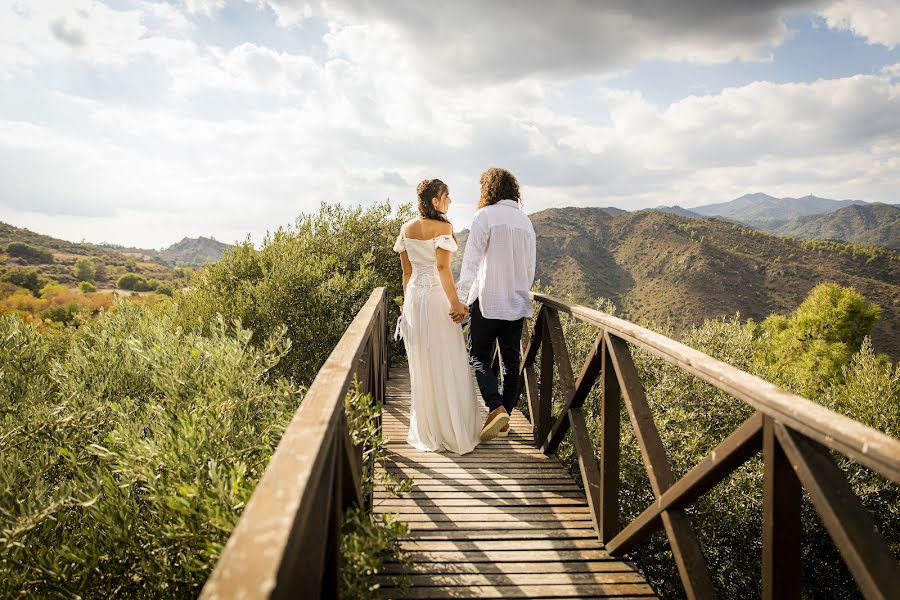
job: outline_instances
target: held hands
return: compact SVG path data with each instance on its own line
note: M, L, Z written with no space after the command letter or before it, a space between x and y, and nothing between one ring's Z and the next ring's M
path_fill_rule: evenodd
M461 323L467 319L469 311L469 307L461 302L457 301L451 308L451 310L449 314L452 320L456 323Z

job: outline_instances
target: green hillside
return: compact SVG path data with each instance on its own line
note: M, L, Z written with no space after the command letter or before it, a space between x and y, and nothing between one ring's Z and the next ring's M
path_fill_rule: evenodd
M882 246L900 251L900 207L888 204L876 203L875 204L851 205L826 214L813 215L792 220L775 230L778 235L807 239L825 239L838 240L862 244Z
M612 216L597 208L562 208L542 211L531 215L537 237L537 279L561 293L571 293L585 303L601 296L612 299L631 320L670 321L679 330L708 318L739 313L745 318L762 319L773 313L787 313L795 309L817 283L830 281L853 287L882 308L882 317L873 328L873 341L877 350L900 358L900 254L892 250L844 243L793 239L775 236L716 218L688 218L656 211L642 211ZM457 234L463 247L467 231ZM457 269L462 256L459 252L455 262Z
M0 222L0 276L13 269L35 268L41 276L68 285L74 285L78 282L73 272L76 261L80 258L90 259L97 268L95 279L99 287L113 287L120 276L130 272L148 279L155 279L161 281L170 281L180 275L167 265L154 261L153 257L118 251L110 248L87 243L75 243L41 234ZM29 260L12 254L8 251L10 244L23 244L40 251L41 259Z

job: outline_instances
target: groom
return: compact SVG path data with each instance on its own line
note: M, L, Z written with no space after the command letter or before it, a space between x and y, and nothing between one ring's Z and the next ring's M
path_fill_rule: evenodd
M516 404L519 390L520 341L524 318L532 316L532 303L529 293L533 283L535 270L535 234L531 221L522 209L518 181L508 170L491 167L480 176L481 191L479 203L467 241L457 289L460 301L470 306L471 358L480 390L489 412L481 433L482 441L509 434L509 416ZM494 346L499 342L503 378L501 383L491 368Z

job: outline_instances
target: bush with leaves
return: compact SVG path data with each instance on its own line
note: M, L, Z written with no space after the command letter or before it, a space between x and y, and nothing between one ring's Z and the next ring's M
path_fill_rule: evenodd
M408 563L408 554L402 549L401 540L408 532L408 526L389 513L369 513L362 507L352 507L343 517L340 547L341 561L341 596L350 600L363 600L374 596L381 585L377 577L382 573L382 564L387 561ZM363 498L369 497L378 484L391 493L401 495L411 490L412 480L403 479L385 469L377 470L378 465L382 466L389 455L384 445L379 418L381 407L374 405L371 395L358 393L358 385L347 395L344 406L348 419L348 427L353 443L364 450L360 476L361 494ZM408 579L399 575L397 583L401 588L408 584Z
M840 325L853 322L871 325L872 306L861 305L851 289L817 291L794 314L781 318L794 323L821 323L823 318L832 320L834 329L845 332L846 345L862 344L857 353L848 354L837 375L833 371L816 383L803 379L817 374L787 365L780 371L792 381L822 391L809 398L895 437L900 436L900 371L886 356L874 354L867 332ZM752 408L648 352L631 347L656 424L676 477L683 476L753 412ZM762 463L757 456L692 505L689 512L714 582L722 598L758 597L760 591ZM741 323L737 316L712 320L682 332L681 341L687 345L745 371L765 377L770 367L758 323ZM809 597L858 598L857 587L816 514L807 501L804 507L804 579ZM896 553L900 555L900 496L896 486L845 458L840 463L853 487ZM629 522L655 501L627 414L621 405L621 488L619 494L623 524ZM630 555L662 597L683 597L681 584L666 537L659 531ZM574 368L580 366L594 342L598 330L562 314L564 332ZM583 408L596 453L600 454L599 386L595 386ZM559 449L559 456L578 480L580 471L569 435ZM666 324L643 323L648 327L671 337L674 331ZM599 300L598 309L615 315L616 309L609 301ZM554 414L559 414L563 400L555 386ZM801 353L816 346L811 337L796 349Z
M20 258L25 262L31 264L50 264L54 262L54 257L52 252L44 248L37 247L23 242L10 242L6 248L6 253L11 257Z
M401 226L411 215L407 207L394 212L387 202L366 208L323 204L318 212L300 217L293 229L280 229L265 238L258 251L249 241L231 247L222 259L203 268L192 280L190 291L180 295L182 325L204 328L216 313L239 319L255 332L255 339L262 340L275 328L285 326L294 347L278 368L300 384L308 384L328 354L375 287L387 286L389 299L400 295L402 273L399 260L392 246Z
M150 282L156 282L156 286L159 283L154 280L148 281L143 277L134 273L124 273L117 281L117 286L118 288L131 291L142 292L152 291L156 287Z
M97 273L97 269L92 260L83 257L77 259L73 268L73 274L78 281L85 282L94 282Z
M14 268L6 272L0 277L0 281L7 282L29 290L36 296L39 295L41 289L49 281L41 276L35 268Z
M197 595L299 402L299 390L286 380L270 374L289 348L282 328L258 345L250 343L251 333L239 325L216 320L204 335L185 331L174 325L174 307L170 302L151 308L120 302L108 313L82 327L54 356L54 340L12 315L0 316L0 433L0 452L5 460L0 475L0 596L179 597Z
M81 281L78 285L78 289L83 293L93 293L97 291L96 286L92 283L88 281Z
M792 315L773 315L765 319L755 334L760 338L756 354L756 362L760 365L762 377L807 397L818 396L830 382L842 380L842 368L848 364L852 355L859 351L865 337L871 333L872 325L879 315L879 308L868 303L858 291L832 283L824 283L815 287Z

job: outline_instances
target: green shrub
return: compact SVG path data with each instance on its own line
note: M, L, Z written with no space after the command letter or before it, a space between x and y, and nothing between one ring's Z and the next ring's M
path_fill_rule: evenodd
M274 328L285 326L295 346L281 364L281 372L302 384L309 383L320 365L375 287L387 285L390 298L400 295L402 273L399 260L392 247L401 226L411 215L408 207L394 213L387 202L364 209L324 204L317 213L301 216L293 229L280 229L264 239L258 251L249 241L231 247L220 260L203 268L192 280L190 291L180 297L182 323L186 326L203 328L217 312L231 319L239 319L255 332L255 340L263 340Z
M150 308L121 302L111 311L84 325L59 357L53 357L53 341L11 315L0 318L0 385L2 389L0 452L5 462L0 475L0 597L196 597L299 402L298 388L269 374L290 347L281 329L257 346L250 344L250 331L217 319L203 336L176 328L172 303Z
M156 287L155 291L160 294L172 297L174 293L172 287L167 284L160 284Z
M150 287L147 282L142 276L132 273L126 273L119 278L117 282L117 287L121 289L139 292L150 291Z
M40 312L41 318L64 325L70 325L76 323L80 308L78 304L72 301L50 306Z
M756 353L756 361L762 368L761 377L808 397L818 396L830 382L840 380L843 368L861 347L864 338L871 333L872 325L879 315L881 309L866 302L862 295L855 290L831 283L817 285L800 306L789 316L773 315L766 319L757 330L760 341Z
M7 282L29 290L36 296L38 296L42 287L48 283L48 280L40 276L37 270L33 268L15 268L6 272L0 277L0 281Z
M73 268L73 274L78 281L87 282L94 282L97 272L96 266L94 264L89 258L78 258Z
M341 594L343 598L363 600L373 597L379 587L378 577L383 563L389 560L396 562L408 562L408 555L401 547L401 538L408 534L408 527L389 513L369 513L362 507L353 507L344 515L340 543L341 561ZM364 449L360 480L362 497L367 497L375 488L376 484L383 485L385 490L401 495L409 491L413 480L399 478L385 470L380 471L382 477L377 480L376 467L387 459L388 454L384 445L379 421L380 408L374 404L370 395L359 393L357 385L346 397L344 406L352 441ZM398 584L402 587L408 584L408 579L400 577Z
M52 264L54 261L53 253L47 249L36 247L26 243L20 242L11 242L6 246L6 251L9 256L19 258L27 263L34 264Z
M96 286L92 283L88 281L81 281L78 285L79 290L84 293L92 293L97 291Z

